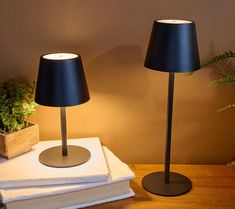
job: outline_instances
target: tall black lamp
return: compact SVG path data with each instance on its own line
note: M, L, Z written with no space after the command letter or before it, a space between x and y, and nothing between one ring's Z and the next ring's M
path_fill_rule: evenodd
M154 194L165 196L174 196L183 194L189 191L192 186L190 179L183 175L174 172L170 172L170 164L171 142L172 118L174 83L174 76L175 72L191 72L199 69L200 65L196 33L195 24L193 21L181 20L156 20L154 22L145 61L144 66L151 69L165 72L169 72L168 97L168 110L167 131L167 135L165 155L165 172L156 172L148 174L143 178L142 183L144 189Z
M89 94L82 63L80 56L76 54L66 53L55 53L41 56L40 59L38 75L36 89L35 101L39 104L47 106L60 107L61 123L61 128L62 146L58 146L49 148L45 150L39 155L39 159L42 164L52 167L70 167L82 164L90 159L90 152L86 149L79 146L67 145L66 115L66 107L85 103L90 99Z

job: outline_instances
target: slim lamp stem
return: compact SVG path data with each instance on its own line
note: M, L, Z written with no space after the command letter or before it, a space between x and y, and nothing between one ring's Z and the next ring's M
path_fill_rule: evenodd
M61 125L61 130L62 146L62 154L63 156L67 156L68 155L67 140L67 135L66 120L66 107L60 107L60 111Z
M174 86L174 72L170 72L169 74L168 91L168 99L167 120L167 135L165 153L165 183L169 183L170 179L170 162L171 144L171 140L172 122L172 118L173 104Z

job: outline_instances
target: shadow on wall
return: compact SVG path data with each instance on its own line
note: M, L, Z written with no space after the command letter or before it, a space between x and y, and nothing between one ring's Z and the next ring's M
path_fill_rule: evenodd
M121 46L108 51L99 56L94 59L88 67L86 71L90 80L89 85L89 89L92 91L120 95L124 97L138 97L140 98L145 96L145 94L149 87L149 83L147 78L147 74L143 70L143 57L141 47L133 45L127 46Z
M172 147L172 162L178 163L182 163L195 162L199 164L211 163L216 162L222 164L226 162L233 157L234 151L235 141L231 139L235 136L229 132L230 127L229 124L234 124L235 117L228 112L221 114L216 112L214 105L215 100L209 99L195 99L191 98L186 100L182 99L181 103L184 104L184 108L180 108L176 103L175 107L174 116ZM224 124L228 124L227 128L223 128ZM209 105L213 108L208 108Z
M225 102L229 96L226 92L223 96L220 87L214 89L208 86L208 82L212 79L216 79L215 75L211 68L207 67L197 72L193 73L193 75L189 77L178 75L176 80L173 119L172 151L172 163L188 163L188 162L201 164L210 163L224 163L231 159L234 154L235 141L232 140L235 136L231 131L231 124L234 124L235 116L235 112L226 112L216 113L220 102Z

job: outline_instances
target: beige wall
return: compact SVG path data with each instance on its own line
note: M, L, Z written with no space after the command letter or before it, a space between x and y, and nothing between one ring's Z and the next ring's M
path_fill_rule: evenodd
M118 155L124 161L133 163L160 163L164 161L164 151L166 132L166 111L168 74L164 73L151 71L144 68L143 63L152 25L154 19L168 18L191 19L196 21L200 54L202 59L231 48L235 48L234 10L235 6L235 0L71 0L0 0L0 82L13 78L27 77L36 80L39 56L45 53L66 51L78 53L82 55L86 75L91 95L91 99L88 103L68 109L68 130L70 138L94 136L100 136L102 142ZM217 76L211 68L204 68L191 76L180 74L176 74L175 90L172 150L172 162L179 163L224 163L230 160L235 154L235 111L215 112L219 107L234 102L234 87L224 87L213 89L207 86L208 82ZM39 106L32 120L40 125L40 133L41 139L51 139L60 138L59 109Z

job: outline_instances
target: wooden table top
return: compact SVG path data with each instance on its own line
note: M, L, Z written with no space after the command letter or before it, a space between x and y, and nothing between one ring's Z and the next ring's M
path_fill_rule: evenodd
M235 168L231 168L223 165L171 165L171 171L177 172L187 176L191 179L193 186L190 192L180 196L172 197L157 196L147 192L142 188L141 181L144 176L149 173L164 170L162 165L131 164L130 167L136 175L135 179L131 181L131 187L135 193L135 197L91 207L88 208L93 209L235 209Z

